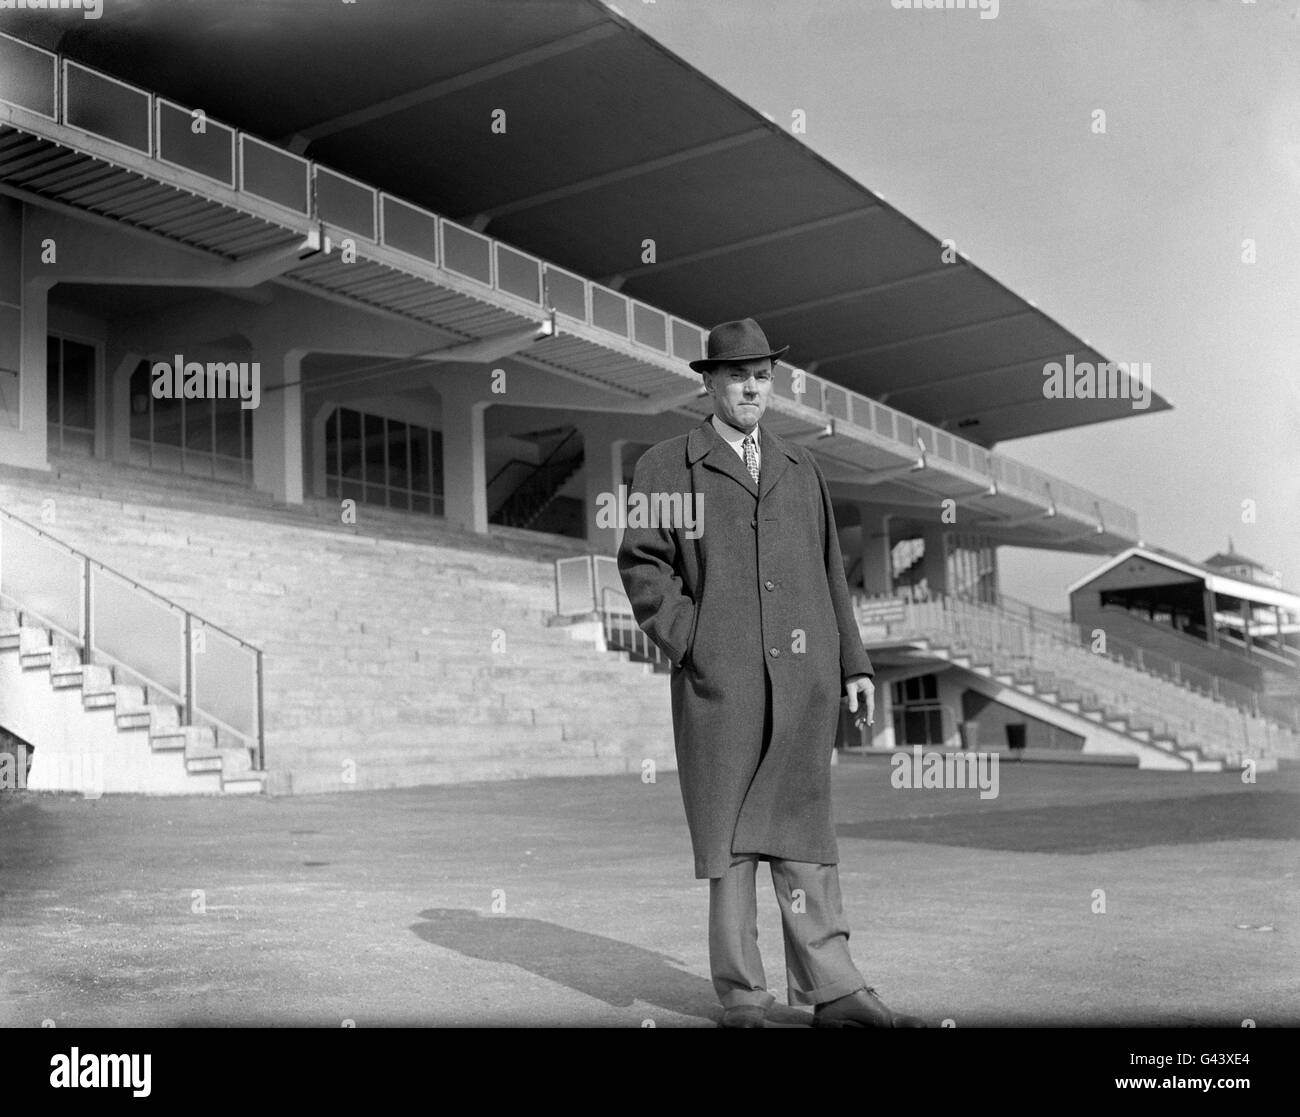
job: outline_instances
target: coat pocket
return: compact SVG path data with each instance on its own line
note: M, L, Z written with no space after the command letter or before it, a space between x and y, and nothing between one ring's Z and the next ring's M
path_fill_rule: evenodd
M690 637L686 644L686 649L681 658L682 664L690 664L693 668L695 664L695 633L699 632L699 611L703 606L703 602L698 597L695 601L695 613L690 620Z

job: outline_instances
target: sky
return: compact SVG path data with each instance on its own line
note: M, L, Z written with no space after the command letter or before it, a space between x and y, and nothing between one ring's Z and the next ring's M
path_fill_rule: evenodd
M617 11L752 106L788 127L796 108L807 114L804 142L938 237L951 237L973 262L1113 360L1150 362L1152 386L1174 410L1000 443L999 451L1136 509L1144 541L1201 561L1228 545L1282 573L1283 586L1300 592L1300 0L999 0L994 19L973 10L895 10L892 0L617 0ZM1066 609L1065 587L1103 561L1097 557L1001 548L1002 591L1046 608ZM1097 109L1105 110L1105 134L1093 131Z

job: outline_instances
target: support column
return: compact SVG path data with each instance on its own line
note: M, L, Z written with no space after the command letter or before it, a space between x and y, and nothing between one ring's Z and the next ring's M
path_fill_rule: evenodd
M922 557L920 575L925 578L931 597L947 593L946 530L939 524L928 524L923 528L922 535L925 545L925 550Z
M587 543L594 554L615 555L621 543L622 530L615 527L601 527L596 518L602 506L601 497L608 493L618 497L619 487L623 482L623 451L628 439L615 436L617 416L594 415L581 418L577 424L583 440L584 454L584 507ZM626 430L625 419L622 430Z
M40 272L40 242L32 228L25 228L25 210L23 204L0 197L0 391L5 399L0 418L5 434L0 440L0 463L40 470L48 470L47 417L47 368L48 296L53 280Z
M253 355L261 366L261 394L259 403L253 412L253 488L272 494L276 500L290 504L301 504L303 500L303 430L301 368L304 350L293 349L277 353L255 343Z
M1215 618L1216 596L1206 585L1203 589L1203 609L1205 614L1206 628L1206 640L1208 645L1212 647L1219 647L1219 635Z
M872 505L863 504L859 506L860 520L861 571L863 580L863 591L868 596L887 596L893 593L892 562L892 546L890 536L891 515L878 513Z
M130 378L143 355L137 351L109 345L105 357L105 379L106 387L102 407L102 420L97 422L96 443L96 454L117 463L126 464L130 462L130 440L132 416L130 389ZM101 449L101 433L103 438Z
M874 723L870 728L870 746L874 748L883 748L892 749L896 747L893 719L892 686L890 681L877 675L875 679L875 712Z
M487 388L491 371L485 367L475 376L474 372L449 370L435 382L442 399L442 425L444 512L447 521L477 533L486 533L488 529L484 414L491 401Z

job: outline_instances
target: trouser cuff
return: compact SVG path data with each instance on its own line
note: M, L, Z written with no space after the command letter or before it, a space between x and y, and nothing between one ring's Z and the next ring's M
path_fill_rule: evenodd
M765 990L732 990L720 996L720 1001L724 1010L745 1005L756 1005L767 1011L775 1001L775 997L769 992Z
M867 987L865 981L859 977L851 977L825 984L811 991L804 991L791 986L788 990L788 1004L793 1005L815 1005L832 1001Z

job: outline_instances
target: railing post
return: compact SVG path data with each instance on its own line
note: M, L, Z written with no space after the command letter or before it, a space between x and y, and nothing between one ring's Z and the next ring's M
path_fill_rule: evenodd
M256 698L258 771L265 771L265 733L263 715L263 653L261 649L256 649Z
M87 555L83 560L83 607L82 630L82 662L89 665L91 661L92 635L91 626L93 613L92 590L91 559Z
M193 649L192 614L185 610L184 636L184 725L193 725L194 694L193 677Z

